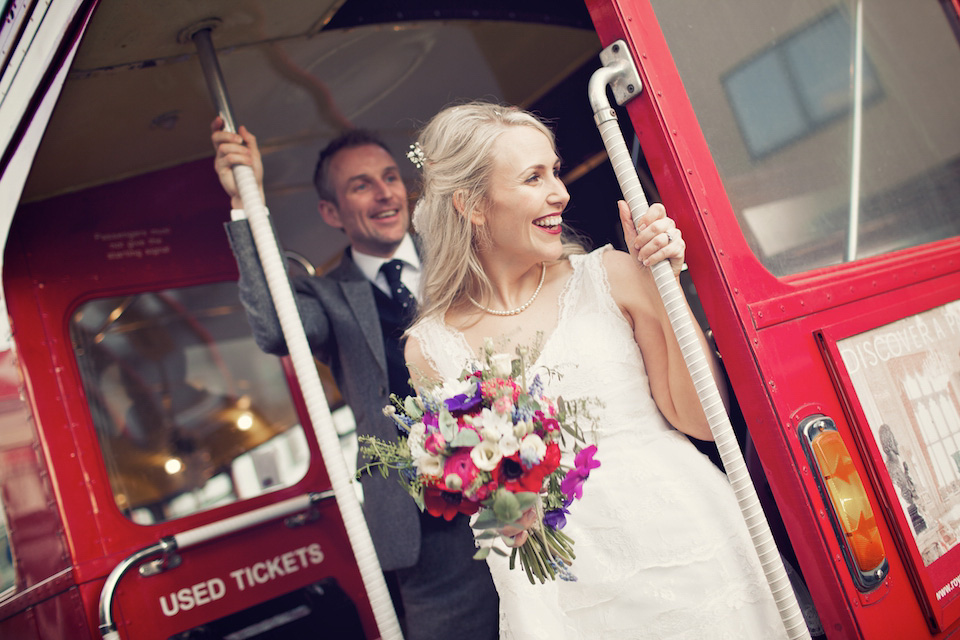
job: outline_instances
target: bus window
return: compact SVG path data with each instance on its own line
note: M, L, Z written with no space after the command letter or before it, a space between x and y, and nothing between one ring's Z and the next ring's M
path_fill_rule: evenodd
M251 336L234 282L207 285L91 300L81 305L71 318L70 328L75 354L116 503L124 515L141 524L162 522L298 482L309 465L307 445L296 416L279 360L260 351Z
M802 0L785 7L758 0L734 3L705 3L694 0L652 0L654 8L742 230L758 259L775 275L782 276L930 242L960 233L960 130L956 116L960 103L960 48L939 3L906 3L896 0L844 1Z
M2 494L0 494L0 599L12 592L15 582L15 577L12 554L9 538L8 530L3 502Z
M0 485L4 486L0 494L0 601L16 592L19 559L33 556L32 544L51 523L36 516L39 509L49 509L49 494L42 479L46 472L38 458L38 440L33 418L21 393L22 384L14 350L0 348ZM33 535L14 537L14 530L19 523L26 525ZM15 545L19 550L15 557ZM37 569L36 564L29 569Z

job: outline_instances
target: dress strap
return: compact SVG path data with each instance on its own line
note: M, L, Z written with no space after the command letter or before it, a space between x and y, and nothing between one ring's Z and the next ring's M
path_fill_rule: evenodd
M430 318L417 323L409 330L409 334L417 339L423 356L432 369L439 374L441 381L453 380L457 378L469 362L476 360L469 347L462 333L452 330L444 323L435 318Z
M609 243L586 254L570 256L570 260L574 268L574 278L582 279L582 285L574 288L580 292L577 300L568 300L565 305L575 309L580 305L586 305L585 308L600 309L623 316L612 295L609 281L603 261L603 253L615 250Z

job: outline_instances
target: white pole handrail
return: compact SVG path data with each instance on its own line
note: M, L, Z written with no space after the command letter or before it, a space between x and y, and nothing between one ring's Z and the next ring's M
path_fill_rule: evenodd
M237 165L233 171L246 215L301 391L316 434L321 453L381 637L390 640L403 638L400 627L358 498L352 483L352 477L347 468L312 353L310 349L287 274L285 261L280 252L252 167ZM208 26L191 34L214 102L228 132L236 132L235 123Z
M794 639L811 638L759 501L717 386L695 330L683 293L667 260L652 265L652 273L717 446L723 464L751 536L789 638ZM640 93L641 82L625 42L617 41L603 50L601 60L605 64L592 75L588 87L588 94L596 123L632 217L636 223L649 207L617 120L617 116L607 97L607 86L611 86L618 103L622 104Z

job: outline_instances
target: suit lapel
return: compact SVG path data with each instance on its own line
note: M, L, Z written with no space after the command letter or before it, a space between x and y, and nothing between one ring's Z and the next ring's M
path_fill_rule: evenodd
M341 262L329 275L337 280L344 297L352 311L355 319L379 365L385 373L387 369L386 358L380 321L372 289L372 284L354 264L348 249L345 253Z

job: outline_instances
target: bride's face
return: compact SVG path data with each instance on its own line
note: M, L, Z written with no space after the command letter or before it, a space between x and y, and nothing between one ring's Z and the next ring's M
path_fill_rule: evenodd
M532 260L536 262L559 259L562 251L560 236L561 215L570 197L559 176L560 161L549 139L539 131L529 126L511 126L503 133L493 147L494 165L491 173L487 195L481 212L473 218L475 222L486 225L490 244L484 251L501 259Z

